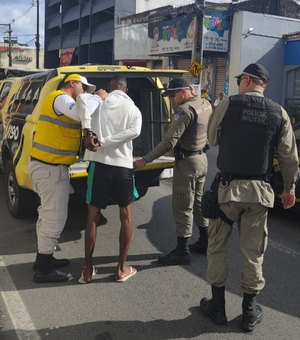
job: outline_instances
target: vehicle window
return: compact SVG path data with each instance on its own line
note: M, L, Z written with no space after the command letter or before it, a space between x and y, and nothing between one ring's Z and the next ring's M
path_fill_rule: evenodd
M13 104L11 108L11 114L25 116L31 114L38 100L41 88L43 84L43 80L34 79L31 79L24 81L19 90L15 95Z
M10 83L5 83L0 91L0 109L3 108L7 99L8 94L12 84Z
M133 141L134 149L134 156L148 153L151 150L161 141L167 130L169 126L168 113L165 106L159 89L153 88L149 88L143 89L133 89L128 92L129 96L133 99L135 103L139 108L142 114L143 118L143 129L141 135Z

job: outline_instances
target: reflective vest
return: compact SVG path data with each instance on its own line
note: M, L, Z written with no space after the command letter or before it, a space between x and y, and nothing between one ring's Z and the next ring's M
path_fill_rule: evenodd
M278 142L278 137L281 129L282 123L281 107L270 99L263 97L247 95L238 95L230 97L230 103L223 120L221 130L221 134L217 164L218 168L223 172L230 174L237 178L250 178L262 177L268 180L270 176L275 148Z
M58 115L53 108L53 104L56 97L66 93L60 90L58 90L48 95L42 105L41 112L34 137L30 156L45 163L71 165L77 161L80 144L81 131L81 127L80 123L64 115Z
M193 122L189 125L180 138L180 139L177 145L186 150L195 151L202 150L207 142L207 129L208 121L209 117L212 112L212 108L210 103L206 100L201 98L191 98L183 104L178 107L178 110L185 112L189 110L193 112L194 118Z

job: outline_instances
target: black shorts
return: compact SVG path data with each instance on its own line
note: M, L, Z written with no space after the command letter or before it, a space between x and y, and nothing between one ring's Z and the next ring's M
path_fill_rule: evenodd
M93 206L103 209L112 204L117 204L121 207L125 207L132 203L134 199L133 169L103 164L98 162L90 162L88 174L86 203Z

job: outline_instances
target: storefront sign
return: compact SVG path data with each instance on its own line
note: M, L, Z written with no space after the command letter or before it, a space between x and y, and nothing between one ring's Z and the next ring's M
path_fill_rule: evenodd
M14 57L14 60L17 62L25 62L23 63L27 62L27 63L32 61L32 57L25 55L18 55Z
M203 49L207 51L228 52L229 23L230 25L230 5L222 4L210 3L206 2L204 23L203 24L203 32L204 36L203 43L204 44Z
M187 51L191 51L193 47L194 38L196 26L195 14L189 13L190 14L181 15L170 19L153 22L149 22L148 29L148 42L149 54L161 54L178 52Z

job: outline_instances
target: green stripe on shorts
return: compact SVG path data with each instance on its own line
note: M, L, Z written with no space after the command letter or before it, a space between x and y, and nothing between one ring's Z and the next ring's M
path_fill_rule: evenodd
M89 205L91 203L92 195L93 180L95 169L95 162L91 161L90 164L88 175L87 184L86 200L86 204Z

